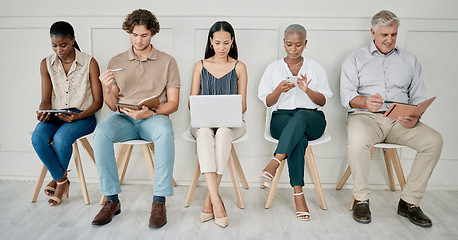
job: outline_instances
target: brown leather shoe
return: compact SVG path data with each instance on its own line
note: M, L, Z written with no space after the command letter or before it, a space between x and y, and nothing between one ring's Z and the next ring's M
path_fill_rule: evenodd
M419 226L426 227L430 227L432 226L432 222L430 218L424 214L420 207L416 204L411 204L407 202L406 202L402 199L401 198L398 205L398 209L397 213L402 216L406 217L413 223Z
M353 213L353 217L357 222L364 223L370 223L371 221L371 212L369 206L369 200L360 201L356 200L355 199L355 203Z
M165 204L159 201L157 201L152 203L152 208L150 217L149 222L149 227L154 228L159 228L163 226L167 223L166 212L166 208Z
M113 215L118 215L121 211L121 207L120 202L117 203L111 200L107 200L100 211L95 217L92 222L92 225L104 225L110 222L111 222Z

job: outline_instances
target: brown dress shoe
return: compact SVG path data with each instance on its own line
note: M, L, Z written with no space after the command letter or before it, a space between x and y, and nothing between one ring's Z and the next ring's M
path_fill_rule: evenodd
M397 213L402 216L406 217L413 223L419 226L426 227L430 227L432 226L432 222L430 218L424 214L420 207L416 204L411 204L407 202L406 202L402 199L401 198L398 205L398 209Z
M165 204L159 201L157 201L152 203L152 208L150 217L149 222L149 227L154 228L159 228L163 226L167 223L166 212L166 208Z
M111 200L107 200L100 211L95 217L92 222L92 225L104 225L110 222L111 222L113 215L118 215L121 211L121 207L120 202L117 203Z
M355 203L353 213L353 217L357 222L364 223L370 223L371 221L371 212L369 206L369 200L365 200L361 201L355 200Z

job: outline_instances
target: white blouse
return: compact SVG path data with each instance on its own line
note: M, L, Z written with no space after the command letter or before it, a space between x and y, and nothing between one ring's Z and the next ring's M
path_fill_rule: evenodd
M270 64L266 69L262 77L258 90L258 98L267 106L266 101L266 97L284 80L289 76L293 76L283 58ZM297 76L308 74L307 75L308 80L312 79L308 87L314 91L323 94L326 99L332 97L332 95L325 70L319 63L312 59L304 58L302 66ZM286 92L281 93L277 103L272 106L272 111L279 109L292 110L299 108L316 109L320 107L320 106L316 104L309 98L307 94L298 87L296 87Z

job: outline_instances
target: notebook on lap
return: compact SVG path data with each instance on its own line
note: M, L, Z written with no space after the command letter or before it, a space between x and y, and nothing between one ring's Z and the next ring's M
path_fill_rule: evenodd
M195 128L206 127L242 127L242 95L192 95L190 99L191 127Z

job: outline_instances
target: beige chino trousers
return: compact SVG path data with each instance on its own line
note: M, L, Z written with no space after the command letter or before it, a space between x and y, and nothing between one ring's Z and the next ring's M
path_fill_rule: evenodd
M437 131L419 121L414 128L405 128L395 120L389 118L383 117L383 114L364 111L355 111L348 116L347 123L347 130L348 140L347 144L348 156L354 182L353 193L356 200L364 200L369 199L370 193L369 181L370 163L370 152L371 148L374 144L382 142L400 144L408 147L417 151L410 173L407 178L406 183L401 194L401 198L408 203L419 204L426 190L427 184L432 172L438 161L442 150L443 140L441 136Z
M191 134L196 138L197 150L201 173L210 172L215 172L221 176L224 172L225 168L230 155L233 140L240 138L246 132L246 124L244 120L242 127L234 128L221 127L219 128L191 128Z

